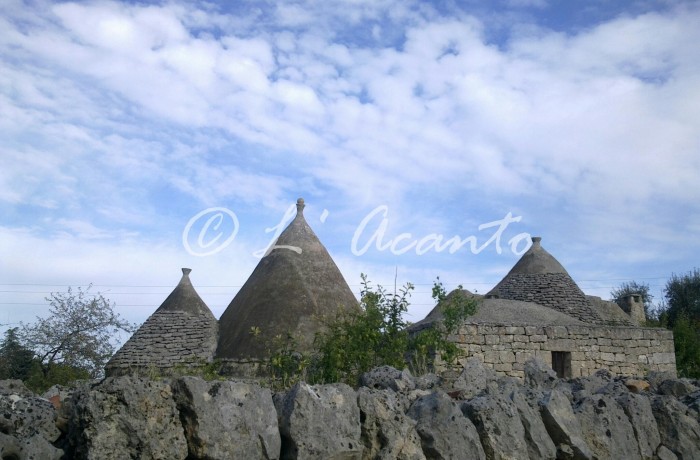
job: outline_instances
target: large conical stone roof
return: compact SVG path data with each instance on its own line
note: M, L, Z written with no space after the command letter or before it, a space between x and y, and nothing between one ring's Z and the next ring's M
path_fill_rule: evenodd
M357 301L336 265L303 216L304 200L298 199L296 217L281 234L271 249L261 260L220 318L220 338L216 356L225 359L266 359L277 335L286 338L289 333L296 341L296 350L302 352L311 350L316 332L322 329L325 321L332 319L342 312L354 311L359 308Z
M485 297L490 298L497 298L533 302L569 315L586 323L600 324L605 323L589 302L585 295L558 261L542 247L540 237L532 237L532 245L510 271Z
M212 361L218 338L218 322L210 310L195 290L189 278L190 268L182 268L183 275L179 283L161 305L140 327L111 359L106 366L106 375L119 375L154 370L165 372L171 367L197 365Z

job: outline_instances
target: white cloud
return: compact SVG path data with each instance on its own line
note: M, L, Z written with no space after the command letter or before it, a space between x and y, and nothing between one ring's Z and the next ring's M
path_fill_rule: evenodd
M445 216L446 224L430 218L420 203L431 202L478 222L500 218L502 208L519 209L533 227L581 240L581 248L608 234L607 247L633 248L649 244L650 249L622 259L629 264L647 263L652 257L670 257L662 248L697 244L673 231L692 233L693 224L680 222L698 210L700 159L700 56L697 49L699 12L694 6L679 6L668 11L620 17L579 32L558 32L529 25L510 25L510 38L497 46L489 41L490 24L464 14L443 17L432 7L409 3L357 1L246 5L231 13L210 4L133 5L115 2L61 3L34 10L18 2L10 3L0 21L0 127L1 131L0 203L16 225L29 225L19 207L32 207L38 230L58 224L67 232L57 244L75 250L66 241L78 234L109 259L106 240L147 238L202 206L227 205L276 213L303 191L332 202L352 221L379 204L389 204L403 230L422 236L443 223L447 231L462 224L452 215ZM444 269L483 281L485 269L458 269L451 260ZM136 244L120 248L136 251L125 263L141 264L147 250ZM19 251L39 243L21 231L14 240ZM62 264L78 264L88 253L58 258ZM377 272L394 263L394 259L376 264ZM349 270L355 273L365 262L356 262ZM90 263L86 269L108 274ZM166 250L162 260L175 260Z

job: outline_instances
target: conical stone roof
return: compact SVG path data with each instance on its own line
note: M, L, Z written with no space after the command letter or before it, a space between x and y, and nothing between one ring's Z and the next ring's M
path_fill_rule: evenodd
M532 302L561 312L587 323L598 324L604 324L603 320L589 302L585 295L558 261L542 247L540 237L532 237L532 245L510 271L485 297L490 298L496 298Z
M339 313L358 310L358 302L343 277L338 268L303 216L304 200L298 199L296 217L281 234L271 249L261 260L220 318L220 337L216 356L223 359L239 360L267 358L277 336L284 338L289 334L295 339L297 352L311 351L315 334L324 327L324 321L335 318Z
M141 326L110 360L105 368L107 376L137 373L154 369L166 373L171 367L197 365L212 361L218 338L218 322L210 310L195 290L189 278L190 268L182 268L183 275L179 283L161 305Z
M534 303L498 298L486 298L463 289L453 291L448 295L448 299L453 296L458 295L468 298L473 298L477 303L477 309L475 313L464 320L466 324L480 324L518 326L532 325L537 326L554 326L585 325L582 322L571 316ZM410 326L409 330L413 333L418 332L444 320L443 306L441 302L423 319Z

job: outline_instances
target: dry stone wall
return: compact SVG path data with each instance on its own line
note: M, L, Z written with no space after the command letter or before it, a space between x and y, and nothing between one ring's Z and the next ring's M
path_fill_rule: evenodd
M615 375L628 376L646 375L650 371L662 371L676 375L675 358L672 332L664 329L625 327L581 326L518 326L467 324L461 327L456 335L451 338L465 353L466 357L475 357L501 375L523 378L525 361L537 356L553 367L552 352L561 352L569 361L570 377L588 376L601 369L607 369ZM438 362L435 369L448 378L456 377L455 370L448 369L443 363Z
M275 393L259 384L232 380L205 381L199 378L150 379L125 376L78 384L71 390L63 388L59 399L51 402L33 395L18 381L0 381L0 457L9 459L140 460L289 459L419 460L455 458L484 459L628 459L633 460L700 459L700 413L700 380L670 379L662 373L650 373L645 381L615 376L606 371L572 379L558 379L542 360L535 358L526 363L524 381L502 376L472 357L454 386L432 375L415 378L408 372L382 365L362 376L359 390L343 384L309 385L301 382L286 391Z

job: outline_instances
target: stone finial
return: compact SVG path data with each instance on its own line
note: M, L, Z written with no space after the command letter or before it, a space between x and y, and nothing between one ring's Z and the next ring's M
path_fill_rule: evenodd
M181 271L182 269L183 276L188 276L192 269L188 268L182 268Z
M535 236L531 238L533 245L539 246L542 238L538 236Z
M305 206L304 199L302 198L298 198L296 205L298 214L302 214Z

